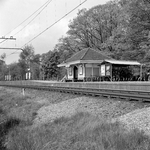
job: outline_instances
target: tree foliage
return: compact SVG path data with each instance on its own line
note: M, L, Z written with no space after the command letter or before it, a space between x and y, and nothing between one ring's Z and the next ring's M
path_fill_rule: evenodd
M115 0L107 3L108 4L100 5L96 6L88 10L87 9L83 9L78 12L77 17L72 20L69 25L69 29L66 37L62 38L57 45L57 49L63 49L63 51L67 51L68 55L72 52L72 54L84 48L91 47L99 50L116 59L133 60L140 60L143 62L150 60L150 54L149 50L150 34L150 5L149 0ZM67 38L67 43L65 42ZM64 59L67 57L66 55Z
M29 70L30 67L31 76L32 74L32 79L39 79L40 77L40 57L42 57L38 54L35 55L34 53L34 49L32 45L28 45L26 46L25 46L20 54L20 58L18 62L11 63L10 65L5 65L4 75L8 75L10 73L12 81L13 80L17 80L26 79L26 74Z
M77 17L70 21L69 25L69 29L67 32L67 36L60 38L54 49L54 54L57 50L59 58L59 62L63 62L70 57L75 53L85 48L90 47L99 50L115 59L128 60L136 60L142 62L149 62L150 60L150 4L150 0L113 0L103 5L99 5L92 8L88 10L87 9L83 9L78 12ZM46 75L51 70L47 67L44 68L47 70ZM48 61L54 60L50 54Z
M59 70L60 70L57 66L60 62L59 63L60 56L58 52L56 51L52 52L50 50L47 54L47 55L44 62L42 66L44 73L44 78L47 79L53 79L57 80L55 79L59 78L59 73L60 75Z
M6 54L4 52L0 57L0 80L4 80L5 78L6 66L4 58L5 59L6 58Z

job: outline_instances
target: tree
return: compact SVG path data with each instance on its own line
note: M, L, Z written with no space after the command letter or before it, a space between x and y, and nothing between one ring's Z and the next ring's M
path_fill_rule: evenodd
M10 73L12 81L13 80L21 80L22 78L21 73L21 69L20 65L17 64L19 63L14 62L16 63L10 63L12 64L8 65L7 74L9 74ZM8 73L8 71L9 71L9 72Z
M3 53L0 57L1 60L4 60L6 57L6 53Z
M44 73L45 79L55 79L55 80L59 78L59 74L60 74L59 70L61 70L56 66L60 63L59 61L60 57L58 52L57 51L53 52L49 51L47 57L46 57L42 66Z
M28 69L30 69L32 77L32 79L39 79L40 77L40 60L41 56L38 54L35 55L34 53L34 49L32 45L28 45L24 47L22 52L20 54L19 65L21 69L21 75L25 80L25 74L27 73Z
M41 65L40 67L41 63L40 65L41 61L40 58L41 60L41 55L39 54L35 54L37 55L34 55L32 60L31 61L30 68L31 66L32 78L35 79L40 79L40 72L41 70L40 69Z
M76 52L89 47L103 51L107 54L110 55L115 52L114 36L116 35L114 35L118 27L122 25L119 24L119 15L121 11L119 6L118 3L114 2L110 2L104 5L99 5L92 8L88 10L84 9L80 10L77 15L77 17L72 20L69 25L69 29L67 33L67 37L63 38L61 38L59 42L56 46L55 48L60 51L65 53L64 57L65 58L61 57L62 61L64 58L64 60L68 57L69 57Z
M30 65L30 61L33 59L34 55L34 49L32 45L29 45L25 46L20 54L20 60L25 62L26 64Z
M78 51L77 45L79 45L73 42L75 42L73 38L72 40L72 37L68 36L69 37L63 37L59 39L59 43L57 44L56 45L54 49L54 52L58 52L60 57L60 62L62 62L69 58L70 57L75 53Z
M129 45L129 49L125 51L124 56L124 57L128 57L128 59L135 60L139 60L142 62L146 61L147 57L149 57L149 55L146 55L149 53L150 43L150 36L149 38L150 32L150 15L149 17L150 11L150 4L148 0L121 0L120 2L125 9L126 7L126 12L128 15L128 27L126 33L127 36L126 36L128 40L125 42Z
M6 58L6 54L4 52L0 57L0 80L4 80L5 79L6 65L4 59Z

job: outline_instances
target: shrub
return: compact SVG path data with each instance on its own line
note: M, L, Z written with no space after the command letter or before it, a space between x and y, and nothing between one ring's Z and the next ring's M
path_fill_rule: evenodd
M20 122L21 121L15 118L9 118L0 123L0 150L6 149L5 148L4 144L5 145L4 143L5 139L5 138L9 131L9 130L18 125L19 125Z

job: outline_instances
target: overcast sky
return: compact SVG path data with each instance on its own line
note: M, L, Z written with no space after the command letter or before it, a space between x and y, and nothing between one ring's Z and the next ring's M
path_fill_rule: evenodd
M50 0L48 1L50 2L44 10L25 28L20 32L17 34L15 34L23 28L35 15L29 20L17 28L18 29L12 30L16 27L33 13L45 3L49 0L47 0L0 0L0 37L5 36L6 38L11 36L14 35L15 40L9 40L0 44L0 47L21 47L41 32L51 25L56 21L66 14L71 10L81 3L85 1L83 0ZM30 43L28 44L32 44L35 50L35 54L40 54L48 52L49 50L53 50L54 46L58 43L58 39L65 35L67 30L68 30L68 25L69 21L76 17L77 13L79 9L86 8L88 9L97 5L103 4L109 1L110 0L88 0L82 5L81 5L78 9L71 13L44 33ZM7 55L7 56L5 60L7 64L18 61L20 51L18 51L14 54L10 54L16 51L14 50L4 50L0 49L0 55L4 53L4 51ZM11 31L13 31L11 33L7 34L7 33ZM4 40L0 40L0 42L2 41Z

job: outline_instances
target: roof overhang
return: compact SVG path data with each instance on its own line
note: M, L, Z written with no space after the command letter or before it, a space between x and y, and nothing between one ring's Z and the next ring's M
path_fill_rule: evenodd
M61 67L67 66L66 65L66 63L62 63L56 66Z
M59 64L59 65L56 66L61 67L70 67L71 65L84 64L89 64L87 63L92 64L90 63L95 64L99 64L106 63L106 62L111 64L120 65L131 65L136 66L134 65L139 66L142 64L136 61L131 61L117 60L77 60L79 61L68 62Z
M70 67L71 65L84 64L89 64L87 63L92 64L90 63L95 64L100 64L104 61L102 60L77 60L79 61L68 62L59 64L59 65L56 66L61 67Z
M70 67L71 65L80 64L80 60L77 61L69 62L59 64L59 65L56 66L60 67Z
M117 60L105 60L101 63L107 62L112 64L121 65L131 65L136 66L134 65L140 66L142 64L136 61L131 61Z

